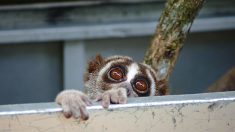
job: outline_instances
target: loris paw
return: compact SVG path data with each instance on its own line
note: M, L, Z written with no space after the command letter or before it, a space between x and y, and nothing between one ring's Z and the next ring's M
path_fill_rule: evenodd
M124 88L117 88L119 89L114 89L108 90L101 94L97 99L97 100L101 100L101 103L104 108L108 108L110 104L110 103L117 104L123 104L127 103L127 90Z
M58 94L55 101L62 107L64 116L67 118L70 118L71 116L75 118L79 118L79 117L84 120L87 120L89 117L88 110L87 112L86 106L92 105L91 104L91 102L89 98L83 93L79 91L75 90L65 90Z

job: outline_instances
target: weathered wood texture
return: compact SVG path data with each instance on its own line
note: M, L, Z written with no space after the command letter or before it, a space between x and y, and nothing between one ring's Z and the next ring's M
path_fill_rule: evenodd
M145 63L152 66L157 72L157 76L160 83L158 87L160 89L164 88L163 89L167 87L167 82L170 74L173 68L177 58L179 54L180 49L183 47L183 44L195 18L201 8L203 4L204 0L177 0L179 1L172 0L168 0L166 4L166 6L162 14L161 14L159 22L157 27L156 32L148 50L147 50L146 54L144 58L144 63Z
M41 131L46 132L88 132L111 132L122 132L126 131L133 132L157 132L155 131L180 132L188 131L193 132L203 131L218 132L231 132L235 131L235 118L234 114L235 106L235 92L226 92L222 93L208 94L188 95L167 96L148 98L142 98L130 99L128 104L122 105L112 105L109 110L105 110L100 106L94 106L88 107L90 115L90 119L88 121L84 121L72 119L65 119L60 112L62 109L53 103L43 104L29 104L13 106L0 106L0 132L37 132Z

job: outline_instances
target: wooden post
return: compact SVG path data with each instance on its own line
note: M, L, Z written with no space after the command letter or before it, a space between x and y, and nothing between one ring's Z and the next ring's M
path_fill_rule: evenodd
M166 6L160 17L159 23L156 30L154 37L150 46L145 55L144 59L144 63L145 63L152 66L157 72L157 76L160 83L158 86L159 88L166 89L167 87L167 82L170 74L173 68L177 58L179 54L180 49L183 47L183 44L190 29L194 19L203 5L204 0L168 0L166 4Z

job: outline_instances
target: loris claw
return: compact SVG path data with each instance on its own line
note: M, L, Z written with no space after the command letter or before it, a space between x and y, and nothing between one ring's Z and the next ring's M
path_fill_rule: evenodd
M156 72L149 66L145 64L134 62L131 57L123 56L112 56L105 59L98 54L94 59L89 62L87 69L84 75L85 92L86 94L76 90L67 90L60 93L56 98L56 102L62 106L65 116L68 117L72 116L78 118L80 115L82 119L88 119L89 115L85 107L91 104L90 99L95 100L101 100L101 103L104 108L109 108L110 103L117 104L123 104L127 102L127 97L133 97L152 96L165 95L167 92L167 88L162 86L157 79Z

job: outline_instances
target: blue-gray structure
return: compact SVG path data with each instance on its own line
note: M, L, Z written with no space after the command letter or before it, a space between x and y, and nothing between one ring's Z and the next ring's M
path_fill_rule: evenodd
M138 2L91 3L83 4L76 2L67 2L48 4L22 5L0 6L0 104L17 103L44 102L53 101L57 93L63 89L83 89L82 76L87 60L99 53L105 56L115 55L118 54L132 56L136 61L141 61L147 48L153 34L159 17L164 7L165 1L153 0L145 1L138 0ZM235 2L228 0L221 1L217 0L211 0L206 2L203 8L193 24L191 32L183 48L170 79L171 94L187 94L204 92L205 89L231 67L235 66Z

